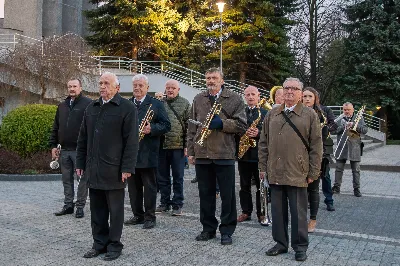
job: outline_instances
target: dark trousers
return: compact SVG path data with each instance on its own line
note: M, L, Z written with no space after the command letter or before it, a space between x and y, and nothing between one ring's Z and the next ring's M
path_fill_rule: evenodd
M308 235L307 212L307 187L296 187L284 185L271 185L271 198L272 228L272 232L273 238L279 247L287 249L289 240L288 233L288 223L289 219L288 214L288 204L290 208L291 222L291 245L294 251L306 251L308 247Z
M329 204L333 204L333 196L331 180L330 175L330 170L329 163L326 167L325 173L323 175L321 179L322 179L322 190L325 197L324 203L328 205Z
M260 191L259 173L258 166L258 162L246 162L238 161L238 169L240 177L240 190L239 194L240 198L240 204L242 209L242 213L246 214L250 216L253 210L253 205L251 187L252 187L251 183L253 177L255 178L257 191L256 192L256 210L258 218L261 214Z
M161 205L178 207L182 208L184 199L183 190L184 164L185 157L183 149L161 149L159 157L159 165L158 169L159 173L158 178L158 186L161 196L160 201ZM173 197L171 201L171 179L170 172L172 169L172 175L173 181L172 183Z
M135 173L132 177L128 178L128 187L130 202L133 214L137 217L155 221L156 220L155 211L156 207L157 189L156 180L157 172L157 168L136 168ZM144 204L144 211L143 208L143 202Z
M90 200L91 220L92 233L94 241L93 245L93 249L100 250L106 250L110 252L120 252L124 246L120 241L123 227L124 217L124 203L125 191L124 189L108 190L89 189ZM108 222L110 218L110 224Z
M65 200L64 198L64 204L69 207L73 207L73 203L75 191L74 184L75 163L76 159L76 151L72 151L62 150L60 156L60 165L61 169ZM77 190L77 197L76 206L82 208L85 206L86 201L88 193L87 184L87 179L83 174L79 183Z
M320 199L319 190L319 186L321 177L318 178L318 179L309 184L308 185L307 189L308 197L308 201L310 205L310 219L315 220L318 213Z
M215 216L216 206L216 199L215 190L217 179L219 185L221 201L221 217L220 215L221 222L219 229L221 235L231 235L234 233L237 223L237 215L235 193L235 165L218 165L214 163L210 164L196 164L195 167L198 180L198 184L200 200L200 221L203 226L203 232L216 232L218 225L218 221Z

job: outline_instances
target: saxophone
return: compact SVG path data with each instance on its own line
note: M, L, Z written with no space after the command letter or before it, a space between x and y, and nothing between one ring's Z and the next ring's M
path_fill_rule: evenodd
M204 146L204 142L210 134L212 130L209 129L209 126L214 115L218 115L220 112L223 106L215 101L211 109L207 115L205 122L202 124L202 128L200 133L200 137L198 141L196 143L201 146Z
M144 118L143 118L139 127L139 142L143 139L145 134L144 133L143 131L147 123L150 123L154 115L154 111L152 110L151 109L152 105L151 103L146 113Z
M241 159L250 147L256 147L256 140L255 140L251 138L245 133L240 139L239 144L238 159ZM260 108L258 108L258 115L257 119L254 120L251 125L250 128L257 128L257 126L261 118L261 115Z

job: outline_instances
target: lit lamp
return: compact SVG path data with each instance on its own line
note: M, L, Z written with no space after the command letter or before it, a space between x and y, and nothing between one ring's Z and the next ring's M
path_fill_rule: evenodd
M221 30L220 39L220 70L222 74L222 15L225 3L221 2L218 2L217 4L220 15L220 32Z

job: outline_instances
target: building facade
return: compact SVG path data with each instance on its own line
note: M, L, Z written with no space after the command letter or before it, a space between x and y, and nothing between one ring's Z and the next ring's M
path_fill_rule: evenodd
M5 0L4 5L4 18L2 27L0 22L0 34L11 34L16 33L33 38L38 39L55 35L62 35L68 33L74 33L80 36L85 36L88 34L87 21L82 11L93 9L96 6L88 2L90 0Z

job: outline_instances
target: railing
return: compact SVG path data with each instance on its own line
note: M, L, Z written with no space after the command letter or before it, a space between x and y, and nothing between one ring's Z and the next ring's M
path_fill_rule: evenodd
M168 61L137 61L124 57L102 56L97 56L96 58L99 62L98 68L99 74L105 71L112 71L117 74L134 74L138 73L145 74L160 74L177 80L187 85L199 90L205 89L205 74L199 72ZM225 80L225 84L238 93L243 94L243 90L249 85L233 80ZM265 90L260 90L262 97L269 97L269 92Z
M368 113L364 113L363 116L365 122L368 127L375 130L382 132L385 122L385 120L369 114ZM333 112L336 117L343 113L343 107L341 106L328 106Z

